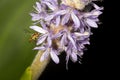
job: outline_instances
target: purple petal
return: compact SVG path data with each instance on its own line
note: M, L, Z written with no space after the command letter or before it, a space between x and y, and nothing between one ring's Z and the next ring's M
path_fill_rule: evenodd
M90 35L90 33L88 32L81 33L77 32L74 32L75 36L79 37L84 36Z
M68 34L68 38L71 42L73 45L75 49L77 49L76 46L75 42L71 36L72 35Z
M96 9L100 9L101 8L97 5L93 3L94 8Z
M56 15L64 15L66 12L66 10L59 10L61 11L57 11L56 13L49 15L45 18L45 21L49 21L53 19Z
M56 15L63 15L67 13L69 11L65 10L60 10L56 12Z
M68 63L71 52L70 44L69 47L67 47L66 55L67 53L66 60L66 69L68 69Z
M67 44L68 42L67 38L67 34L64 34L64 44Z
M79 28L80 26L80 22L77 16L76 16L72 11L71 16L76 28Z
M39 46L41 47L35 47L34 50L43 50L47 49L43 46Z
M102 12L98 10L94 10L93 12L92 10L92 15L94 16L98 16L102 14Z
M82 42L83 45L88 44L89 44L91 43L87 40L86 40Z
M67 40L66 35L65 33L62 37L60 43L62 48L63 47L64 47L65 44L67 44Z
M35 8L40 14L41 10L41 4L38 2L36 2L37 7Z
M63 31L60 31L60 32L56 34L51 38L55 39L61 37L63 35Z
M30 26L30 28L40 33L45 34L47 31L38 26Z
M54 11L55 10L57 6L54 6L48 2L44 1L45 2L41 2L47 5L50 9Z
M94 10L88 13L86 13L85 12L84 17L88 17L97 18L101 13L102 15L102 12L98 10Z
M69 56L66 56L66 68L68 71L68 66Z
M90 19L86 19L87 24L92 27L97 28L98 28L98 26L96 22Z
M49 21L55 17L55 14L50 15L46 16L45 21Z
M47 37L48 34L46 34L38 38L37 44L35 45L38 45L44 42Z
M94 8L98 10L103 10L103 7L99 7L99 6L93 3Z
M50 36L48 36L47 41L48 42L48 46L51 46L52 45L52 41Z
M99 22L99 19L97 18L89 18L95 22Z
M56 27L58 27L60 23L60 17L59 15L56 19Z
M61 10L66 9L69 7L69 6L62 4L61 3L60 8Z
M65 15L62 19L61 25L62 24L63 25L67 23L68 22L70 18L70 14L68 13L69 14L65 14Z
M38 14L34 13L30 13L30 14L32 17L32 21L35 21L40 19L42 17Z
M61 39L60 43L63 48L64 45L64 41L65 39L64 34Z
M41 62L48 58L49 54L49 49L47 49L42 55L40 59Z
M58 5L58 1L56 0L49 0L49 2L53 5L57 7Z
M78 61L77 60L77 54L73 52L70 56L71 56L71 60L74 62Z
M77 54L79 57L83 57L82 56L84 53L82 51Z
M52 50L51 49L50 55L53 61L57 64L59 63L59 59L55 52Z
M92 15L89 11L89 13L84 13L83 16L86 17L90 17Z
M72 53L72 49L73 47L71 43L69 42L66 50L67 56L71 54Z
M45 24L41 19L40 23L44 30L45 28L46 30L46 25Z

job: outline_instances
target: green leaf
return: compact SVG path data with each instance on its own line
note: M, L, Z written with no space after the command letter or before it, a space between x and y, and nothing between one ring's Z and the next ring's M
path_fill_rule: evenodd
M34 5L36 0L0 0L0 80L19 80L22 75L23 74L25 69L30 65L33 60L35 55L36 55L37 51L31 50L33 49L35 45L29 42L29 40L31 33L24 31L30 30L29 27L31 24L32 26L31 17L29 14L33 9L33 5Z

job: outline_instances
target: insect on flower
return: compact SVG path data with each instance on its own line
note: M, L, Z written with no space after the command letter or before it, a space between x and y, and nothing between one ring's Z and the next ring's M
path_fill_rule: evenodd
M30 39L29 40L30 42L35 41L37 40L40 35L40 33L36 32L32 34Z

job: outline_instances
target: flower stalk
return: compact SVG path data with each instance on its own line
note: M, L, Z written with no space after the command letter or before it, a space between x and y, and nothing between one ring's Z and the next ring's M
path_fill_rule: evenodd
M43 53L42 51L38 51L38 52L33 61L31 65L31 70L32 74L31 78L33 78L30 80L37 80L44 70L49 62L50 58L49 56L46 60L45 60L42 62L40 62L40 58Z
M40 62L40 58L43 53L42 51L38 51L38 52L35 57L31 65L28 67L26 69L20 80L37 80L39 78L46 67L50 60L50 57L49 57L45 60L42 62Z

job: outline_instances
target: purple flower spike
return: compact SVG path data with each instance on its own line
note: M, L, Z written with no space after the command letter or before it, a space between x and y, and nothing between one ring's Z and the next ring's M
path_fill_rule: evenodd
M49 55L53 61L57 64L60 62L58 55L60 55L61 52L65 51L66 53L66 66L68 63L69 59L73 61L73 62L77 62L82 56L85 48L85 45L90 45L89 38L92 33L91 30L91 28L98 28L98 27L97 23L99 22L99 18L98 18L102 13L103 7L100 7L92 2L94 1L92 0L54 0L40 0L40 2L36 2L36 6L34 7L36 11L30 14L32 17L32 21L34 21L36 23L32 26L29 27L41 35L37 36L37 40L36 45L38 46L33 49L36 50L41 50L44 52L41 57L39 61L43 61L48 58ZM86 10L85 6L93 6L93 9L91 10ZM92 5L87 5L90 4Z

